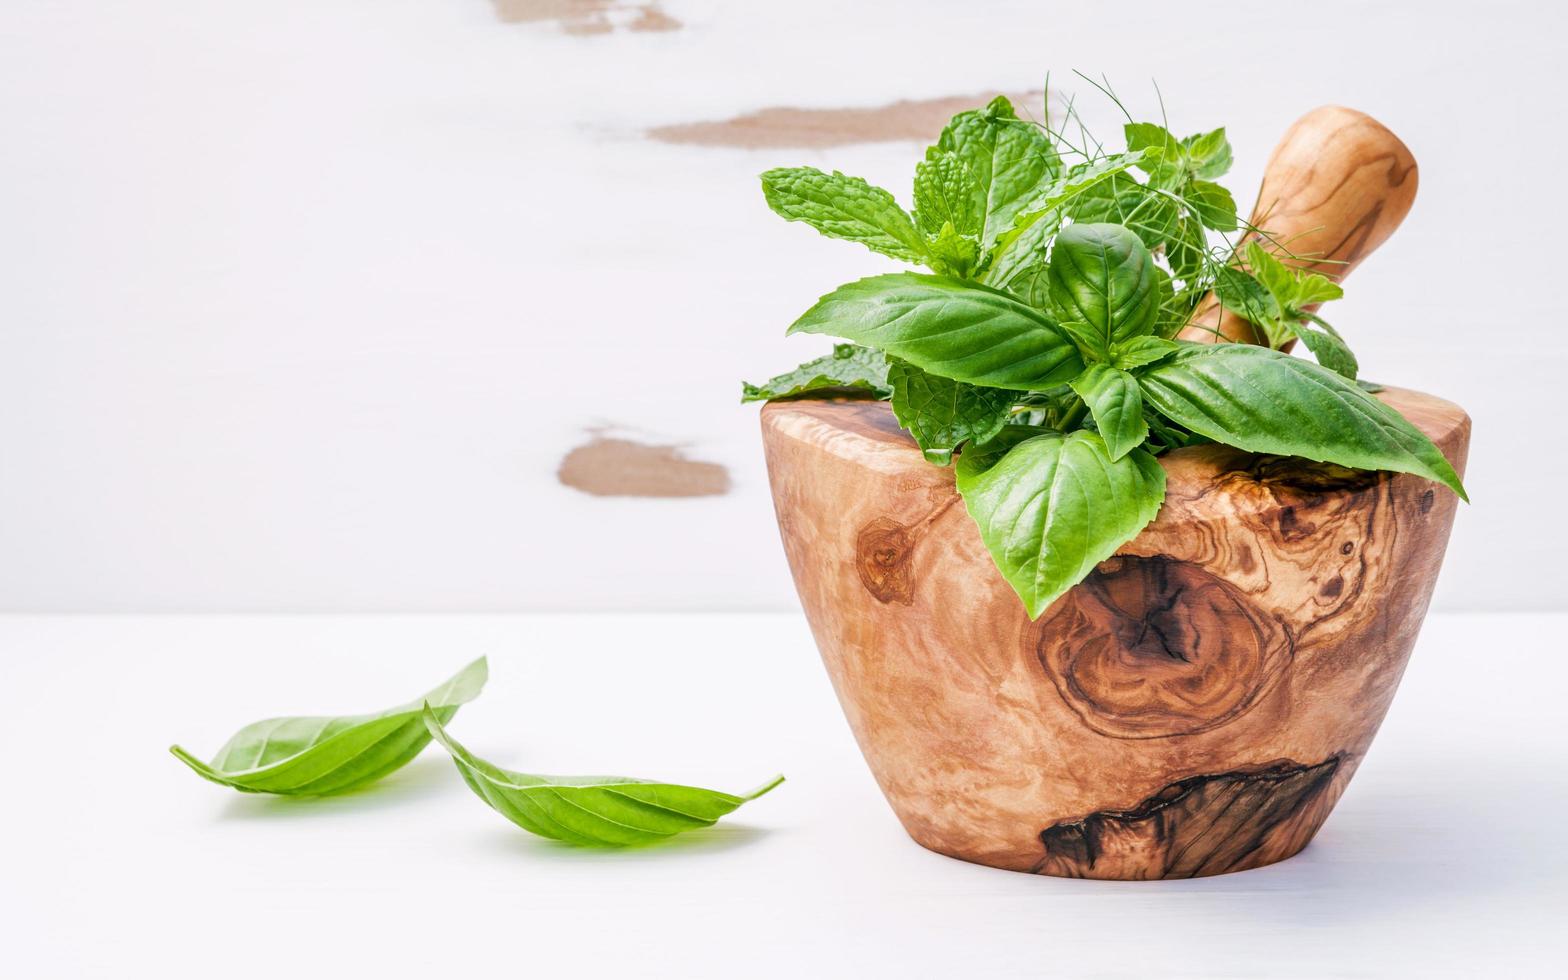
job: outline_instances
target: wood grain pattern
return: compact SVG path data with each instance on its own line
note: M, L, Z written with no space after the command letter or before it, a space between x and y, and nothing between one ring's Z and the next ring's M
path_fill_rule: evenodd
M1269 159L1250 223L1264 230L1291 255L1290 264L1341 280L1392 235L1412 207L1418 186L1418 169L1412 153L1390 130L1366 114L1340 106L1324 106L1306 114L1291 126ZM1204 300L1180 338L1208 343L1222 338L1247 343L1264 343L1260 333L1246 320L1222 308L1212 295Z
M929 465L880 401L799 402L766 405L761 422L777 516L794 580L836 692L873 774L908 832L925 847L960 858L1009 869L1079 877L1156 878L1241 870L1289 857L1310 841L1365 754L1393 695L1425 613L1457 504L1454 495L1417 476L1361 472L1207 445L1166 454L1167 500L1157 520L1033 623L999 574L955 492L951 470ZM1390 389L1379 395L1427 433L1462 472L1471 428L1463 410L1429 395Z

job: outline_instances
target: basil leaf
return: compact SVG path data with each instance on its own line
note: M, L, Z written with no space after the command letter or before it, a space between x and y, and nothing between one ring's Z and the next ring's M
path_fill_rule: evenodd
M1457 474L1435 445L1398 413L1333 372L1305 360L1262 347L1240 344L1185 344L1178 353L1138 375L1145 401L1161 414L1196 433L1246 451L1303 457L1363 469L1409 472L1443 483L1468 500Z
M1081 430L1065 435L1019 427L1022 441L1005 440L1000 447L962 454L955 469L958 489L1000 571L1021 598L1031 618L1038 618L1052 603L1154 519L1164 498L1165 474L1155 458L1139 448L1114 461L1100 435Z
M770 208L788 220L805 222L827 236L861 243L874 251L909 262L920 262L925 252L924 241L908 214L900 207L890 193L861 179L835 172L829 175L813 167L769 169L761 178L765 197Z
M177 744L170 751L205 779L245 792L319 797L359 788L387 775L411 761L431 741L421 714L430 706L444 719L451 719L459 706L477 697L488 678L486 658L480 658L421 699L377 714L334 717L283 717L256 722L240 730L221 748L210 764L201 762Z
M1004 289L1031 307L1042 310L1049 306L1048 278L1047 264L1043 261L1026 266L1007 282Z
M984 218L983 210L984 192L971 169L955 153L941 152L917 164L914 184L915 220L918 227L928 235L938 235L949 222L960 235L978 236L983 232Z
M826 334L873 346L938 376L990 387L1034 390L1072 379L1084 367L1077 349L1051 318L1001 291L949 277L899 272L845 284L823 298L790 327L789 331Z
M574 844L593 846L628 846L659 841L679 833L711 825L746 802L762 796L784 781L781 775L749 793L738 796L700 788L622 777L558 777L523 774L502 769L474 756L446 732L438 713L427 708L422 715L428 734L448 750L465 782L488 805L522 828L537 835Z
M1032 200L1042 186L1055 179L1060 170L1060 160L1049 137L1034 125L1018 119L1009 101L1000 95L984 109L967 111L954 117L942 133L936 145L927 151L927 160L949 153L964 163L974 177L977 190L975 205L982 216L981 245L988 250L1000 235L1012 228L1016 215Z
M1085 322L1104 339L1102 347L1153 331L1159 312L1156 269L1151 254L1134 233L1119 224L1073 224L1056 237L1048 269L1050 298L1061 319Z
M1069 336L1078 347L1086 363L1098 361L1108 361L1110 357L1110 346L1102 330L1084 321L1067 319L1060 321L1060 327Z
M1148 427L1143 417L1142 400L1137 381L1131 374L1106 364L1091 364L1070 386L1086 403L1113 461L1118 460L1143 443L1148 436Z
M1180 347L1176 342L1156 337L1136 337L1113 346L1110 352L1110 363L1116 367L1129 371L1160 361L1176 352Z
M878 351L852 344L837 344L831 354L806 362L793 370L777 376L758 386L743 382L742 403L814 396L828 396L846 389L867 391L885 398L891 391L887 384L888 365L886 358Z
M953 452L967 441L983 442L994 436L1008 420L1012 407L1020 392L975 386L932 375L911 364L894 359L891 363L889 379L892 389L892 407L899 422L915 439L928 461L945 466L950 462Z

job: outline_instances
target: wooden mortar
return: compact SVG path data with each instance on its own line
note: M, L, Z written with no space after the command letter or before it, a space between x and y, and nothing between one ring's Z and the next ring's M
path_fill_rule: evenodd
M1117 879L1188 878L1254 868L1293 856L1311 840L1360 764L1391 701L1424 617L1458 503L1451 491L1413 475L1359 472L1210 445L1167 453L1167 497L1158 519L1034 622L995 567L955 489L952 471L926 463L884 402L847 400L772 402L762 412L763 437L778 521L794 581L840 703L875 778L909 835L928 849L984 865L1060 876ZM1462 474L1468 446L1470 420L1458 406L1417 392L1389 389L1378 395L1432 438Z

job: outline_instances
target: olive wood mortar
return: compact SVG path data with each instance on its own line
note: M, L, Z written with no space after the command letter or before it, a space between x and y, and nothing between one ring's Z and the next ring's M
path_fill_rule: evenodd
M1427 608L1457 505L1455 494L1415 475L1359 472L1208 445L1166 453L1167 495L1158 519L1034 622L995 567L956 491L951 470L928 464L882 402L840 400L771 403L761 413L765 448L779 526L797 590L844 712L878 783L909 834L923 846L954 857L1007 869L1092 878L1182 878L1258 867L1296 854L1318 830L1365 753L1394 694ZM1471 425L1458 406L1417 392L1387 389L1380 396L1426 433L1462 473Z
M1118 879L1181 878L1245 870L1289 858L1311 841L1362 760L1389 706L1427 609L1458 504L1454 493L1414 475L1365 472L1207 445L1165 453L1166 499L1156 520L1033 622L996 568L955 489L952 470L928 464L883 402L848 399L769 403L761 412L763 437L777 519L795 584L840 703L876 780L906 830L921 845L946 855L1000 868L1071 877ZM1460 407L1426 394L1389 388L1378 395L1428 435L1462 474L1471 424ZM1320 159L1317 206L1298 209L1322 215L1346 180ZM1275 158L1326 111L1364 132L1368 118L1346 110L1319 110L1299 121ZM1338 205L1365 229L1365 216L1390 213L1358 192ZM1395 197L1414 191L1414 162L1385 167Z

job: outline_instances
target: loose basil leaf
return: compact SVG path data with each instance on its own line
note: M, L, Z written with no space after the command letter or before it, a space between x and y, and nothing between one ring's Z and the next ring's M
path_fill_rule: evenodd
M914 184L915 220L918 227L928 235L938 235L946 224L951 224L959 234L977 237L983 232L984 216L982 209L985 196L979 182L967 164L956 153L940 152L917 164Z
M1099 184L1139 164L1145 157L1144 151L1115 155L1096 162L1074 165L1060 178L1046 188L1015 218L1014 227L998 237L982 281L991 285L1007 284L1027 266L1045 263L1045 247L1060 225L1064 213L1080 196L1093 192Z
M1408 472L1443 483L1468 500L1457 474L1435 445L1398 413L1333 372L1305 360L1262 347L1240 344L1184 344L1182 350L1138 375L1145 401L1169 419L1217 442L1253 452L1295 456L1362 469Z
M887 383L888 362L879 351L852 344L837 344L831 354L807 362L792 371L776 376L760 386L743 383L742 403L803 397L825 397L849 389L869 392L885 399L892 391Z
M845 284L823 298L790 327L789 332L823 333L875 347L939 376L982 386L1017 389L1040 389L1075 378L1084 365L1077 349L1051 318L1003 292L949 277L899 272Z
M1148 438L1148 427L1143 416L1142 400L1137 381L1131 374L1106 364L1091 364L1070 386L1086 403L1113 461L1118 460L1143 443Z
M1013 227L1015 217L1060 171L1060 160L1049 137L1035 126L1018 119L1009 101L1000 95L985 108L957 114L943 131L936 145L927 151L927 160L950 154L961 160L975 179L975 207L982 215L981 245L988 251L999 236Z
M1073 224L1058 234L1048 267L1049 289L1052 305L1062 319L1085 322L1103 338L1102 347L1152 332L1160 310L1156 269L1151 254L1133 232L1117 224Z
M920 262L925 254L924 241L908 214L900 207L890 193L861 179L836 172L828 174L811 167L773 169L763 174L761 178L766 201L774 211L788 220L805 222L827 236L861 243L872 250L904 261Z
M983 442L994 436L1008 420L1012 407L1020 392L975 386L932 375L911 364L894 359L888 377L893 391L891 404L898 421L915 439L928 461L945 466L950 462L954 451L968 441Z
M170 751L205 779L245 792L300 796L324 796L359 788L385 776L409 763L431 740L421 714L430 707L444 720L452 718L459 706L477 698L487 679L487 660L481 657L421 699L377 714L334 717L283 717L258 722L241 729L222 747L211 763L204 763L176 744Z
M438 713L427 708L422 718L429 735L449 751L464 781L489 806L522 828L537 835L574 844L592 846L623 846L653 843L686 831L710 826L740 806L767 793L785 780L781 775L747 794L738 796L700 788L622 777L558 777L523 774L502 769L476 757L448 734Z
M962 454L956 468L956 481L966 507L1003 576L1020 596L1031 618L1038 618L1052 603L1154 519L1164 498L1165 472L1151 454L1137 448L1119 460L1112 459L1101 436L1081 429L1066 435L1010 425L996 446Z

